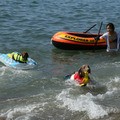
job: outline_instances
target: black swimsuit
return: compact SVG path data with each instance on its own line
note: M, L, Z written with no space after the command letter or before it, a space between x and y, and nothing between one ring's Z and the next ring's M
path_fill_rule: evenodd
M116 39L111 42L117 42L117 39Z

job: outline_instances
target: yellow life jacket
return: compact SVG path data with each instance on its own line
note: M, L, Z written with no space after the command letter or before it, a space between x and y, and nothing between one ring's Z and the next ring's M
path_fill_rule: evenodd
M13 54L16 54L13 52L9 54L8 53L8 57L12 58Z
M79 86L84 86L89 82L88 73L87 71L84 71L85 75L83 79L83 84L82 84Z
M15 53L14 54L14 60L20 62L24 63L28 62L28 60L24 60L24 57L23 59L22 55Z

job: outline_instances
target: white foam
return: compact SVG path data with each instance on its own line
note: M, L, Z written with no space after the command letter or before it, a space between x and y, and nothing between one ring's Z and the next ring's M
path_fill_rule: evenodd
M0 113L0 117L6 117L6 120L12 120L10 119L21 120L30 120L31 117L36 115L37 113L36 109L41 110L41 107L39 106L43 106L47 103L39 103L41 104L36 104L23 106L19 106L12 109L10 109L6 112L2 113Z
M4 81L4 83L6 79L6 81L9 80L9 81L14 79L15 78L16 80L16 77L19 78L25 77L23 78L27 77L25 78L30 77L31 77L31 72L30 71L20 70L11 69L10 67L2 66L0 69L0 78L1 76L0 80L1 82ZM9 78L9 79L8 80L8 78Z
M62 91L58 96L57 94L56 99L59 101L61 101L61 105L60 103L59 107L66 107L70 110L73 111L77 111L81 112L85 111L91 120L92 119L96 119L103 118L104 116L109 114L110 113L119 113L119 109L116 107L110 107L104 106L100 104L95 102L95 101L102 100L104 102L105 99L109 97L109 98L113 97L113 99L115 94L115 96L119 93L120 87L119 88L120 79L117 75L117 77L112 78L111 77L109 82L105 83L105 86L107 91L101 94L96 94L98 95L94 96L90 93L87 93L83 95L82 94L78 96L76 95L71 94L71 91L75 91L71 88L69 88L62 90ZM77 86L75 82L75 81L69 79L69 80L66 81L67 85L73 85L73 84Z
M19 113L19 114L23 115L21 114L25 115L23 114L28 114L37 106L32 105L32 106L18 107L19 108L10 109L7 113L7 119L10 120L8 119L13 119L15 114Z
M24 74L28 73L28 71L23 70L19 70L13 69L9 67L5 66L1 66L3 67L0 67L0 76L4 76L5 74L10 72L12 74L21 74L19 73Z
M120 83L120 79L117 75L115 78L110 79L110 82Z
M5 73L6 67L4 66L3 65L0 69L0 76L3 76Z
M65 107L67 106L69 110L74 111L80 111L78 112L86 111L88 116L89 116L90 119L96 119L106 116L104 115L108 115L107 111L100 105L98 105L93 101L94 97L91 93L88 93L84 95L80 95L76 97L75 98L72 94L71 96L69 92L71 90L70 87L69 89L63 90L60 94L56 96L56 99L62 101L63 104L58 107L62 107L60 106Z
M66 85L72 85L79 86L79 83L72 79L68 79L65 81Z

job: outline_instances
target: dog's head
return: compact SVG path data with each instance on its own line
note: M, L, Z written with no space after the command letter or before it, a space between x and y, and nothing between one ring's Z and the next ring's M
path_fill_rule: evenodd
M85 75L84 71L89 72L87 73L91 73L91 69L90 69L89 65L85 64L86 65L82 65L78 71L78 75L80 75L82 77L86 76Z
M23 52L22 55L22 56L26 61L29 56L27 52Z

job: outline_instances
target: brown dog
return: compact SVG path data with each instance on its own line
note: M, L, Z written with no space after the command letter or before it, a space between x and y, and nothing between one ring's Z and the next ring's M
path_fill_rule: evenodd
M78 82L79 82L80 86L87 86L85 85L91 81L89 76L87 75L92 72L91 71L91 70L89 66L90 65L84 64L86 65L82 65L78 71L79 72L74 73L76 74L71 75L70 79L72 79Z
M90 69L89 65L85 64L86 65L82 65L78 71L78 75L80 75L82 77L86 76L85 75L84 71L89 72L87 73L91 73L91 69Z
M22 55L17 53L14 53L13 51L12 55L12 59L21 63L27 63L28 62L28 58L29 56L27 52L23 52Z

